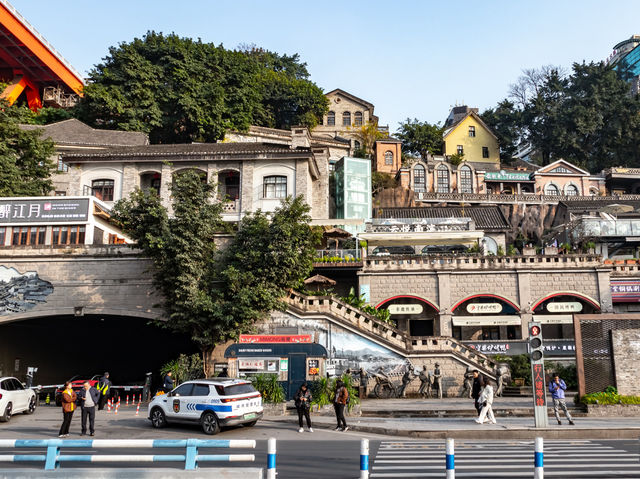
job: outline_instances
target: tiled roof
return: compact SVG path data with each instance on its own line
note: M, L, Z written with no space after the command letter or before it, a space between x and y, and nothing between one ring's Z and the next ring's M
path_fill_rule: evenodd
M559 203L560 208L564 207L565 208L572 213L584 212L586 213L598 211L606 207L610 207L614 205L625 205L633 207L636 216L640 210L640 200L611 199L601 200L595 199L593 200L564 200ZM618 215L623 216L629 212L622 212Z
M148 144L148 138L145 133L114 130L95 129L76 119L70 119L54 123L47 125L21 125L22 130L42 130L42 138L51 138L58 145L99 146L125 146L144 145Z
M381 208L373 211L373 218L419 218L426 218L430 219L437 218L471 218L475 223L476 229L490 231L501 231L510 229L510 226L501 209L497 206L472 206L470 207L425 207L403 208Z

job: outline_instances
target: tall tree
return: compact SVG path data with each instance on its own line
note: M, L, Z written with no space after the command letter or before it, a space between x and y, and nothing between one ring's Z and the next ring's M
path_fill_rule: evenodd
M367 122L362 125L355 127L349 127L349 129L360 142L360 149L353 153L355 157L371 158L376 141L380 140L388 136L378 128L377 122Z
M442 154L443 138L444 129L439 123L433 124L426 122L421 122L416 119L412 120L408 118L405 122L401 123L396 136L403 141L403 150L409 153L420 156L423 160L427 159L428 155Z
M52 188L51 174L55 171L56 164L50 159L54 153L54 143L49 139L41 139L41 130L25 130L20 128L20 124L32 121L32 113L26 108L18 106L9 106L5 100L0 100L0 196L39 196L48 195Z
M486 110L480 115L482 119L492 130L497 136L500 149L500 157L502 161L508 162L512 159L523 136L522 126L521 111L515 107L514 103L506 99L498 103L495 108L490 108Z

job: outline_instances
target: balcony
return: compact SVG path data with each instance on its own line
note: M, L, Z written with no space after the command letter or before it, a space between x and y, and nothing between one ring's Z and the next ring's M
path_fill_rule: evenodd
M610 201L614 202L622 199L627 200L640 200L640 195L586 196L547 195L527 194L517 194L513 195L501 194L438 193L414 192L414 197L417 202L424 202L439 203L443 202L460 203L501 204L556 204L562 201Z
M232 214L239 213L240 211L240 201L241 200L238 199L234 200L230 200L226 201L223 205L222 214Z
M360 268L362 265L361 253L359 249L336 249L332 250L316 250L316 257L314 260L314 267L327 268L337 267L341 268L348 267L356 267Z

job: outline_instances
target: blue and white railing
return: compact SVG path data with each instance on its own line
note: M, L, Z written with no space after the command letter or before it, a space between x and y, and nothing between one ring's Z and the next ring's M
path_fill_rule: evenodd
M203 448L256 448L256 440L204 440L196 439L174 440L143 439L135 440L67 440L58 439L36 440L10 440L0 439L0 448L46 448L46 454L26 454L0 455L0 462L37 462L44 461L46 470L53 470L58 468L61 463L72 462L100 463L117 462L184 462L185 470L192 470L197 468L200 463L207 462L255 462L255 454L202 454L198 451ZM87 448L104 449L137 448L185 448L185 454L141 455L109 455L87 454L62 454L61 450L67 448ZM272 438L269 442L269 470L275 478L275 446L276 440Z

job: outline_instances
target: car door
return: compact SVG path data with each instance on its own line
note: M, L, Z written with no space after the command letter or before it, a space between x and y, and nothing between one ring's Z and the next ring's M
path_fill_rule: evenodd
M21 412L27 409L28 405L28 392L23 386L16 378L11 379L13 386L13 393L15 397L14 412Z
M186 414L186 407L188 402L191 398L191 394L193 387L193 383L186 384L182 384L169 393L167 398L166 415L168 419L187 419Z
M210 388L208 384L201 384L195 383L191 393L191 397L188 401L186 407L187 411L185 412L190 419L198 419L206 408L212 398L210 394Z
M0 387L3 391L3 395L6 397L5 405L11 402L11 408L14 412L16 408L16 401L14 393L14 385L10 377L6 379L1 382ZM0 414L4 414L4 410L0 412Z

